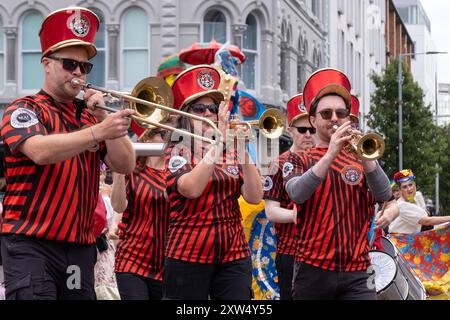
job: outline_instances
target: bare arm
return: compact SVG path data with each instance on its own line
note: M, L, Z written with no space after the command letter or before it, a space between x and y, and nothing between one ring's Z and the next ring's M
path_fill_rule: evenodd
M125 176L123 174L119 174L114 172L113 175L113 180L111 196L111 204L115 212L124 212L127 207L128 203L126 195L126 193Z
M429 217L431 216L427 216L418 221L419 224L426 226L432 226L445 223L450 222L450 216L435 216Z
M280 207L280 202L275 201L271 200L265 200L265 210L267 217L271 222L278 223L296 223L297 213L297 209L295 204L293 210Z
M241 188L241 192L244 198L248 203L253 204L258 204L262 199L264 193L262 185L262 178L258 171L256 167L252 162L250 157L247 151L245 151L246 160L242 167L244 179L244 183Z
M198 198L202 194L212 175L217 158L222 155L222 143L217 146L211 146L210 150L206 154L202 160L189 172L180 177L177 182L177 188L179 193L187 198L192 199Z

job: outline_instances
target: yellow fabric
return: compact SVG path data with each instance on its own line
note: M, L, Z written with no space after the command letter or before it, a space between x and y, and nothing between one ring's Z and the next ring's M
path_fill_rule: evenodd
M450 300L450 271L438 280L428 281L423 281L423 284L426 289L427 293L431 294L430 295L428 299L431 300Z
M247 242L250 241L250 237L253 223L256 215L264 209L265 204L264 200L257 204L256 205L250 204L241 196L238 201L243 219L243 227L245 235ZM252 278L252 287L254 295L254 300L266 300L261 290L253 276Z

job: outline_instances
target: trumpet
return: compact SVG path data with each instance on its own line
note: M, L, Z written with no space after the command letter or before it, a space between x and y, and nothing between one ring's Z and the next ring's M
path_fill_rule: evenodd
M275 139L280 137L284 133L285 129L285 117L283 113L279 110L275 108L271 108L266 110L265 110L258 120L243 121L233 118L229 121L229 127L231 128L244 125L248 126L251 131L251 126L258 126L262 134L269 139Z
M205 122L212 127L215 132L219 132L217 126L210 120L205 118L172 108L173 102L173 97L172 90L164 80L156 77L150 77L142 80L137 84L133 90L131 95L129 95L116 91L98 87L78 78L73 78L71 81L72 86L77 86L82 88L82 90L93 89L106 94L112 97L125 100L130 102L130 106L137 114L131 116L139 125L147 128L158 127L205 141L212 144L217 144L218 141L161 123L165 119L173 113ZM97 105L96 108L102 109L114 113L119 110L105 106L101 106Z
M385 143L383 138L380 133L373 132L365 134L360 134L349 130L349 133L352 137L348 142L344 148L348 152L352 152L356 154L359 159L369 161L376 160L380 158L383 154L385 149ZM338 126L334 124L333 128L336 132Z

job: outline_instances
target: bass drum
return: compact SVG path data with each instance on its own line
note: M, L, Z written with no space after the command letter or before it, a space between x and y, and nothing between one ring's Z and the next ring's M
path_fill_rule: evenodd
M369 252L369 257L370 255L372 269L375 277L374 280L375 287L377 294L378 300L406 300L408 295L408 283L401 273L395 260L389 255L384 252L374 250Z
M391 240L387 238L382 236L381 240L386 252L394 259L399 267L401 273L408 283L408 287L409 287L407 300L426 300L426 291L422 283L415 273L412 269L408 262L405 260Z

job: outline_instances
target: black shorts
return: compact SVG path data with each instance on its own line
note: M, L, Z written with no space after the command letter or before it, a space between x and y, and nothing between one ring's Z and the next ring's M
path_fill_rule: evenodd
M149 278L144 277L136 274L128 273L116 272L116 278L119 292L122 300L162 300L162 282Z
M293 300L377 300L376 292L369 280L371 274L365 271L347 272L329 271L312 266L305 263L295 261Z
M163 289L163 299L172 300L206 300L209 298L212 300L249 300L253 297L252 284L252 270L251 257L242 259L226 263L206 264L198 263L193 263L166 258L165 267Z
M58 299L69 300L95 300L94 281L94 271L97 255L95 244L91 245L84 245L44 240L20 235L3 235L1 246L5 280L6 296L7 300L54 300Z
M295 257L292 255L281 254L277 254L275 262L278 278L278 283L280 290L280 300L292 300L292 295L294 264Z

